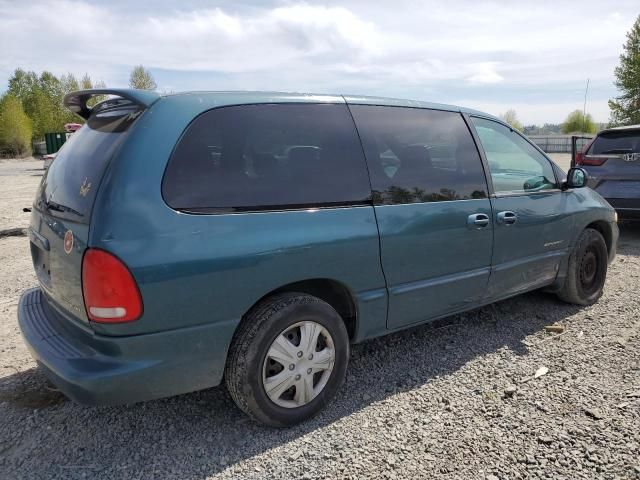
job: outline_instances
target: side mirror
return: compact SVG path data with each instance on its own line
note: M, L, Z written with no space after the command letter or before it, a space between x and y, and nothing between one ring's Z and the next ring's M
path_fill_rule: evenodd
M579 167L575 167L568 170L566 182L565 180L564 184L564 189L573 188L577 188L586 187L588 179L588 175L586 171Z

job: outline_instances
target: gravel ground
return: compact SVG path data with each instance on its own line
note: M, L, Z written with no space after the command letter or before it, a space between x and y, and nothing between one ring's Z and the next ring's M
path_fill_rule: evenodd
M0 238L0 478L101 478L120 479L173 478L196 480L211 478L406 478L515 479L523 478L584 479L640 479L640 228L623 224L618 256L610 268L605 294L598 304L584 309L562 304L551 295L535 292L451 318L354 346L346 384L329 408L307 423L287 430L273 430L254 424L236 409L223 387L131 406L93 408L76 405L51 388L29 356L15 323L19 292L35 283L25 237ZM547 332L544 326L563 325L563 333ZM544 366L548 373L532 378Z
M35 194L36 189L40 181L43 171L43 161L29 157L25 159L17 160L0 159L0 231L10 228L26 228L29 223L30 214L22 211L26 207L31 207Z
M571 154L563 153L551 153L553 154L548 154L551 159L566 172L570 168L571 158Z

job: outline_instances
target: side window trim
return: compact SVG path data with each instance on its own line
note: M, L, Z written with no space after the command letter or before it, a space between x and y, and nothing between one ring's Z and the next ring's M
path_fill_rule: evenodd
M470 133L477 150L480 157L485 177L485 181L488 189L488 195L490 198L496 196L492 179L484 149L471 119L471 115L461 112L461 114Z
M365 200L361 201L356 200L352 201L330 202L307 204L289 204L264 206L230 207L192 207L177 208L169 207L174 210L184 214L195 215L225 215L255 213L267 213L297 211L316 210L323 210L345 208L372 207L373 205L371 200Z
M561 179L558 178L558 173L554 163L539 146L534 143L525 136L507 124L494 118L478 114L470 114L464 113L463 115L471 132L483 162L483 167L488 174L489 196L493 198L506 197L527 196L562 192L561 186ZM493 122L508 128L524 140L542 155L542 156L549 164L553 173L556 184L556 188L545 190L528 192L526 191L496 192L493 184L485 151L474 124L473 125L472 118L477 118Z
M351 104L345 100L345 104L354 129L356 133L359 142L363 160L365 165L369 186L369 192L370 194L367 205L374 207L375 203L373 197L373 182L370 165L367 159L366 151L362 136L355 119L351 107L356 104Z

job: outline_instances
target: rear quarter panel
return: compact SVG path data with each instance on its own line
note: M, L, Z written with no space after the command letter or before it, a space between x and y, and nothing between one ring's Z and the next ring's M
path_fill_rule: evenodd
M380 265L378 236L373 207L366 207L213 215L193 215L176 212L166 205L161 195L161 183L166 164L179 137L188 124L197 114L214 106L195 96L162 99L143 115L118 156L111 164L102 183L94 211L90 233L90 246L103 248L115 254L129 266L140 288L144 304L144 314L138 321L119 325L96 325L96 329L104 334L127 335L159 331L214 322L226 322L232 330L249 308L267 293L286 284L310 278L326 278L342 282L355 296L360 318L367 318L367 329L378 331L385 328L386 314L385 284Z

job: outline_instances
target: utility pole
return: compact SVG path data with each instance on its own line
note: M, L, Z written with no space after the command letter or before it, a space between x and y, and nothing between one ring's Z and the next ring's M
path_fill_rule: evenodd
M585 133L586 125L586 108L587 96L589 85L589 77L587 80L584 98L583 111L583 125L582 132Z

